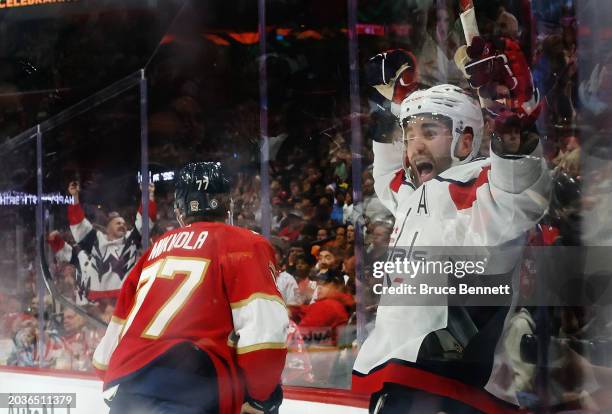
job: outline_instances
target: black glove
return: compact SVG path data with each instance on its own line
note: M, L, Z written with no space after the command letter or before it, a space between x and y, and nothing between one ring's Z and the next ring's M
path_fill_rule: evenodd
M276 414L283 400L283 393L281 385L279 383L268 399L263 401L256 400L247 395L244 401L252 406L252 407L262 411L265 414Z
M394 138L395 133L401 134L399 128L398 119L388 111L376 111L372 113L373 134L372 132L373 140L382 143L392 143Z
M386 85L395 80L398 71L403 65L408 64L414 72L416 65L415 57L408 51L401 49L394 49L380 53L369 59L365 67L366 81L371 86L384 84Z
M374 90L370 98L379 105L382 109L389 110L396 115L399 111L399 107L403 99L418 88L416 65L416 59L412 53L406 50L400 49L395 49L380 53L369 59L365 66L365 76L367 82Z

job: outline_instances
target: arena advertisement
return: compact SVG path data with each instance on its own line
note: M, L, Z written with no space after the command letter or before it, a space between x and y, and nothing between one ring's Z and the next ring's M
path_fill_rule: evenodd
M0 9L8 8L23 7L34 6L48 4L64 3L71 2L77 0L2 0L0 3Z
M608 412L612 390L610 211L612 145L610 139L609 19L612 9L604 0L573 1L447 0L360 2L236 2L177 0L158 2L0 0L0 135L0 410L92 411L117 413L168 412L246 413L367 412L374 414Z

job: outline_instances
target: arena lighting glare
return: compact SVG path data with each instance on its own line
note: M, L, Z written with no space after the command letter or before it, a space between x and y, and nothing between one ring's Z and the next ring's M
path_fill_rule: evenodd
M157 173L153 173L149 172L149 181L155 183L155 182L166 181L172 181L174 178L174 171L167 171L165 172ZM142 176L140 172L138 172L137 177L138 183L142 183Z
M0 192L0 206L9 206L32 205L37 204L37 195L15 191L7 191L3 192ZM42 197L43 202L59 205L67 205L74 204L73 196L68 195L64 195L60 193L51 193L49 194L43 194Z

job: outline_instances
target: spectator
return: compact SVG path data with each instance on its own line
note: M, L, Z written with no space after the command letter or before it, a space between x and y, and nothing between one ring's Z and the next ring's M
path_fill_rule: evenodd
M345 196L343 208L343 224L353 223L353 209L352 194L352 190L348 191L347 191Z
M338 271L332 271L320 274L317 278L317 299L311 304L300 309L299 323L298 325L306 343L312 346L330 345L335 346L337 343L337 328L347 323L350 315L354 308L355 302L353 297L346 292L344 280Z
M64 241L59 231L52 231L49 235L47 240L61 268L59 284L59 290L61 294L73 300L80 305L89 303L88 295L91 291L91 283L96 284L96 277L97 273L93 262L87 254L78 245L74 247ZM93 296L90 296L91 300L95 300Z
M345 251L346 255L353 255L354 253L355 235L355 228L353 224L348 224L346 227L346 241L347 239Z
M59 290L61 294L74 300L76 299L75 294L77 291L77 281L78 279L76 267L73 265L68 263L64 263L60 268L59 274L60 280L58 281L59 285Z
M332 207L330 200L327 196L321 196L319 200L318 204L315 209L315 214L313 219L315 224L321 227L328 226L330 225L330 216Z
M15 347L6 364L15 366L28 367L57 368L56 363L61 357L64 351L64 347L63 343L57 334L52 331L44 332L42 352L43 350L42 363L42 367L39 363L38 343L39 330L37 321L33 316L29 315L20 319L15 322L14 331L15 331L14 340Z
M362 213L366 223L392 218L391 214L383 205L376 195L374 188L374 179L371 170L367 169L362 175L363 206Z
M330 243L330 245L340 251L345 251L345 250L347 246L346 228L344 225L340 225L335 228L335 236L334 240Z
M367 264L371 264L377 261L383 261L386 259L387 251L389 245L391 230L391 226L383 222L377 222L372 225L371 238L371 242L365 254L365 261Z
M353 256L349 256L345 258L342 264L342 271L344 275L345 284L348 292L354 295L356 291L356 276L355 269L356 271L355 265L356 259L354 255Z
M80 371L88 371L92 370L92 366L91 362L94 350L101 338L98 332L86 326L86 321L84 317L73 310L68 308L63 311L63 330L62 339L65 345L65 354L62 361L65 366L64 368Z
M294 274L296 269L297 257L301 255L305 255L306 253L303 242L296 241L291 243L287 256L287 260L285 264L286 269L289 273Z
M289 187L289 191L290 191L289 195L288 202L292 204L300 201L302 192L300 183L296 180L291 180Z
M278 236L286 240L291 241L296 241L300 237L300 233L304 226L304 220L300 217L299 212L293 212L289 213L285 222L278 234Z
M553 164L557 166L571 176L575 178L580 177L580 146L578 138L573 134L569 134L562 139L563 146L560 150L557 156L553 160Z
M309 222L313 220L315 216L316 210L312 202L309 198L303 198L298 202L296 203L296 207L302 214L304 220Z
M311 278L311 274L312 266L309 262L306 255L302 254L296 257L296 261L295 278L298 284L297 299L297 304L309 304L312 300L313 295L316 288L316 281Z
M316 241L323 241L328 239L329 238L329 234L327 228L322 227L317 230Z
M86 297L91 301L106 297L115 297L118 293L124 278L136 262L137 250L141 243L141 234L142 218L139 210L137 214L134 229L127 231L125 220L117 213L110 213L105 234L95 228L86 217L80 203L80 184L76 182L71 182L68 189L69 194L74 197L74 204L68 207L68 217L71 231L76 241L88 257L81 256L65 243L58 242L54 249L59 260L80 266L83 278L80 288L86 289ZM154 198L154 186L151 182L149 189L149 224L151 228L156 217L156 204Z
M318 256L317 267L317 271L316 278L321 278L325 274L333 271L337 271L339 267L339 263L341 262L340 257L336 249L329 246L323 246L319 251Z
M499 14L496 21L495 34L498 35L518 40L519 38L519 24L517 18L513 14L508 11L502 6L499 11Z
M276 284L281 294L284 301L286 305L292 305L297 304L297 297L298 285L293 275L283 269L276 277ZM277 264L282 262L282 253L281 249L277 245L273 245L275 251L276 259Z
M0 320L0 338L10 338L12 339L15 333L13 325L18 320L24 316L24 313L21 311L23 306L20 301L15 295L7 294L2 294L0 297L0 311L2 316L2 320Z
M337 191L335 195L335 199L330 216L331 221L337 224L341 224L345 221L343 217L344 213L345 193L341 191Z
M115 309L115 304L114 300L110 300L106 299L108 300L101 300L98 302L98 306L101 317L102 320L108 324L110 321L112 317L113 313Z
M452 25L456 18L455 12L445 0L437 0L432 2L428 12L425 40L417 59L420 82L424 84L433 86L442 83L451 83L459 85L465 85L465 78L455 64L453 60L455 52L459 44L458 35L452 31Z

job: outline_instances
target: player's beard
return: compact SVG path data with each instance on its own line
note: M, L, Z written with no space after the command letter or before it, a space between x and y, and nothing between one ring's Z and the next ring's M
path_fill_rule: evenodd
M406 151L404 151L404 166L409 165L407 171L410 175L410 178L417 187L430 180L442 173L452 166L452 159L449 154L450 144L448 149L444 148L435 149L441 154L445 156L440 155L436 156L428 149L422 150L411 158L409 158Z

